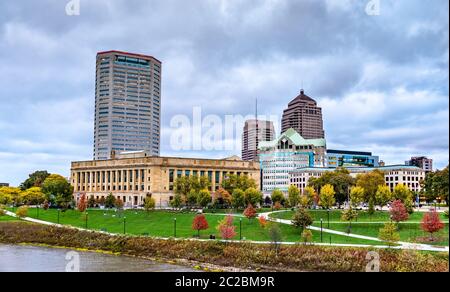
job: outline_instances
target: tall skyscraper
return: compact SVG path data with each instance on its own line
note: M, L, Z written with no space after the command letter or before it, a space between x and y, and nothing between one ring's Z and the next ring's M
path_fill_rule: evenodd
M254 161L258 159L258 146L259 142L266 141L270 141L274 140L275 136L275 131L273 123L272 121L257 120L247 120L244 125L242 139L242 159L245 161Z
M111 154L128 151L145 151L151 155L159 156L160 150L161 96L161 62L152 56L143 55L117 51L98 52L96 62L96 89L94 143L94 160L103 160L111 158Z
M316 101L305 94L303 89L301 90L299 95L289 103L288 108L284 111L282 121L282 133L286 132L288 129L292 128L298 132L304 139L320 139L325 138L325 133L323 128L322 109L318 107Z

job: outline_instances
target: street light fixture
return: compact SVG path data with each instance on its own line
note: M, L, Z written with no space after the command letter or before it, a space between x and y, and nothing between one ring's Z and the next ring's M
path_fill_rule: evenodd
M126 218L124 215L123 220L123 233L126 234Z
M320 235L321 233L321 243L323 243L323 220L321 217L320 221L321 231Z
M177 220L178 219L174 218L174 236L176 239L177 234L176 236L176 226Z
M240 240L242 240L242 218L240 218Z
M88 212L86 212L85 217L85 229L88 229Z

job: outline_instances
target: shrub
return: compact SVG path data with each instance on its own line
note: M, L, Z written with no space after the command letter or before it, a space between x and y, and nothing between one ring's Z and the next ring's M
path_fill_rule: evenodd
M28 206L22 206L17 209L16 214L19 218L24 218L28 216L28 210L29 210Z
M281 230L278 225L279 224L270 224L269 230L268 231L269 237L272 243L273 249L274 249L277 256L280 248L280 242L282 242L282 235Z
M379 239L384 241L388 243L388 245L392 245L391 244L400 240L400 236L397 230L396 224L389 222L388 222L384 224L384 227L379 230Z
M86 194L82 194L79 200L77 207L80 212L85 212L87 208L87 205Z
M155 208L156 204L155 199L151 197L146 197L144 201L144 209L148 212L153 209Z
M282 207L281 203L277 201L274 205L273 209L274 208L276 210L281 210L282 208Z
M307 229L303 230L303 231L301 235L301 238L304 243L307 243L312 242L313 235L311 231Z
M257 214L255 209L254 208L250 203L247 208L244 210L243 215L249 219L253 219L256 218Z
M220 221L218 227L217 225L217 229L220 233L222 239L227 240L231 239L236 236L235 227L233 224L234 218L233 220L233 216L229 215L228 215L221 221Z
M263 216L260 216L258 219L259 223L261 228L266 228L268 223L267 219Z

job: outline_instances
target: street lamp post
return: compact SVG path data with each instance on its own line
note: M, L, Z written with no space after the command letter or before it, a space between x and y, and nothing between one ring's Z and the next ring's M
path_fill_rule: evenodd
M323 220L321 217L320 221L321 225L321 242L323 242Z
M174 218L174 236L176 239L176 220L178 219Z
M330 209L327 210L328 222L328 230L330 227Z
M86 212L85 217L85 229L89 228L88 227L88 212Z
M37 217L39 220L39 205L37 205Z
M123 233L126 234L126 218L124 215L123 222Z
M60 210L58 207L57 214L57 223L60 224Z
M240 240L242 240L242 218L240 218Z

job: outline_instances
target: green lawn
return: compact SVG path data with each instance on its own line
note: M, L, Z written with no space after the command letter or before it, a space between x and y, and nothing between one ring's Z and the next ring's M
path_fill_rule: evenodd
M359 211L357 222L386 222L390 221L390 216L389 212L385 211L381 212L377 211L373 215L369 215L366 211ZM320 221L320 219L323 219L324 223L328 221L328 212L325 210L309 210L309 212L312 216L314 221ZM330 210L330 222L345 222L341 220L342 210ZM295 213L295 211L288 211L284 212L271 214L273 218L286 219L291 219ZM419 212L414 212L409 218L408 222L421 222L424 213ZM441 215L441 220L448 223L448 220L442 212Z
M190 228L196 213L186 213L163 211L153 211L148 213L144 211L136 211L128 210L121 214L113 211L97 210L88 210L88 229L103 230L113 233L124 233L124 216L126 224L126 234L142 235L147 234L151 236L166 237L174 237L175 219L176 217L176 237L192 238L198 233ZM263 241L270 241L267 230L260 227L258 219L250 220L244 218L242 221L242 237L248 240ZM60 212L60 223L62 224L85 228L86 222L82 213L73 210L69 210L64 213ZM220 220L224 219L224 215L205 214L209 224L209 229L201 232L201 238L209 238L210 233L216 235L216 238L221 238L215 228ZM283 241L290 241L294 242L300 240L300 231L292 226L278 223L283 237ZM363 240L337 235L331 235L331 243L338 243L365 244L372 244L379 245L381 243L374 241ZM58 220L58 212L55 210L49 210L45 211L41 209L39 212L39 219L56 223ZM313 231L313 242L321 242L320 232ZM234 221L236 228L237 235L234 239L239 239L239 218L235 218ZM322 242L330 243L330 234L323 233ZM30 209L28 215L33 218L37 218L37 209Z
M4 215L5 216L0 216L0 222L13 221L18 221L18 219L16 219L16 218Z

